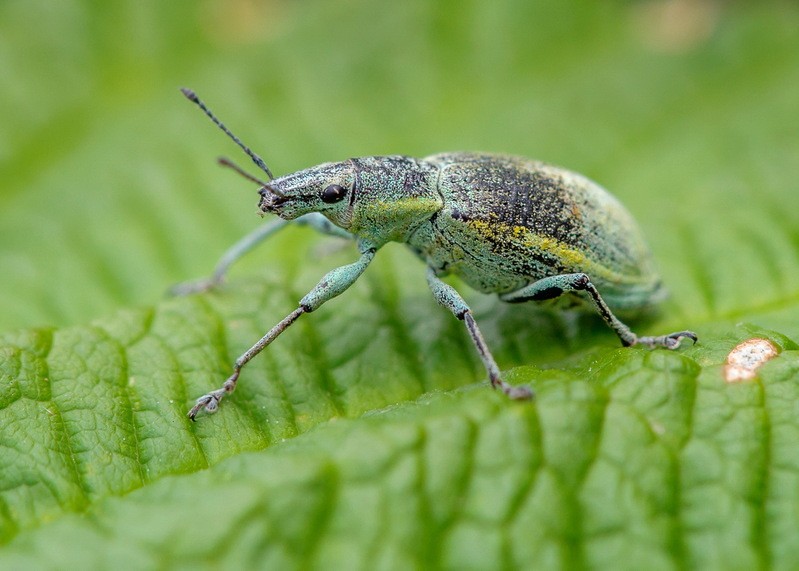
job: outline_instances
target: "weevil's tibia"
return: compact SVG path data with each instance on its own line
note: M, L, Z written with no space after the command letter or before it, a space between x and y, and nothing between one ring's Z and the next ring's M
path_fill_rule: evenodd
M195 420L196 415L202 410L212 413L216 411L221 400L235 390L241 370L246 364L270 344L303 314L311 312L315 310L327 301L339 295L352 285L363 272L374 257L376 249L361 241L359 248L362 253L360 259L354 263L336 268L327 273L307 295L300 300L299 307L287 316L271 329L256 343L235 361L233 373L225 382L222 387L199 398L188 414L190 420Z
M448 309L459 319L463 321L486 369L493 388L500 390L512 399L523 400L532 398L533 394L530 388L525 386L513 386L502 380L499 369L474 319L470 308L456 290L451 286L440 280L432 268L428 268L426 276L430 288L436 301Z
M204 408L207 412L212 413L216 411L221 400L235 390L241 369L284 331L307 310L301 306L292 312L271 329L254 345L237 359L234 365L234 372L225 382L222 387L199 398L188 414L189 418L194 421L197 414Z
M625 324L614 315L587 274L583 273L576 273L553 276L539 280L517 291L498 296L505 302L514 303L552 299L569 292L583 292L587 293L602 318L617 335L624 346L630 346L638 344L652 348L657 347L663 347L669 349L676 349L684 338L691 339L695 344L698 336L690 331L682 331L660 336L644 337L639 337Z

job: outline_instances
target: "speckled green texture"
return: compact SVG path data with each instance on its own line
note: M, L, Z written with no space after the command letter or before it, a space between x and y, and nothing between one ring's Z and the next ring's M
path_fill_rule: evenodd
M421 159L400 156L366 157L321 165L276 179L262 193L261 210L290 220L311 212L318 212L376 249L391 241L404 242L440 275L454 274L480 292L501 294L515 291L545 277L583 272L589 275L612 309L632 310L652 307L662 296L661 284L641 231L621 204L601 187L581 175L561 168L516 156L464 152L439 154ZM329 204L322 200L323 190L330 185L340 185L348 191L339 202Z

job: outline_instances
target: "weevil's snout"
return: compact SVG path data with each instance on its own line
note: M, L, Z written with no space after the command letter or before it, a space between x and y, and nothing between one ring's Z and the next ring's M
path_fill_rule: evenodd
M258 206L263 213L276 213L278 207L287 201L288 199L285 195L277 191L269 185L264 185L259 191L260 198Z

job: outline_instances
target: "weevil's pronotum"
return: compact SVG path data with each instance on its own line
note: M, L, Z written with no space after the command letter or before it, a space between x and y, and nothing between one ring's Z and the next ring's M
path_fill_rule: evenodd
M231 133L189 89L182 89L185 96L199 106L266 174L270 181L262 181L223 161L260 186L259 211L280 217L240 241L225 254L210 279L177 286L178 294L206 289L220 282L232 262L290 221L307 224L323 232L354 239L360 256L356 262L329 271L290 313L234 362L233 372L220 388L199 398L187 415L193 420L200 410L215 412L222 398L234 391L242 368L302 315L313 311L351 286L366 269L380 247L391 241L404 243L427 265L426 278L435 299L464 323L494 387L515 399L531 398L530 388L506 384L464 298L440 278L450 273L480 292L496 294L504 302L548 301L565 295L593 307L624 344L676 349L684 337L696 342L697 337L691 330L641 338L615 316L614 311L640 312L656 304L665 294L640 230L622 205L598 185L576 173L536 161L514 156L460 152L439 154L420 159L403 156L371 156L320 165L275 179L263 160Z

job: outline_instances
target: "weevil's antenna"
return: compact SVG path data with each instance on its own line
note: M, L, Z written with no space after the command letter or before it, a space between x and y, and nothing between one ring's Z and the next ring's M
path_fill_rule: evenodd
M262 186L267 187L270 191L280 195L279 193L270 187L268 183L250 174L226 157L219 157L217 160L218 164L231 169L246 179Z
M263 160L256 154L228 129L210 110L198 97L193 90L186 88L181 88L181 92L191 101L197 105L212 121L236 143L253 161L259 168L265 172L270 180L274 180L274 176Z

